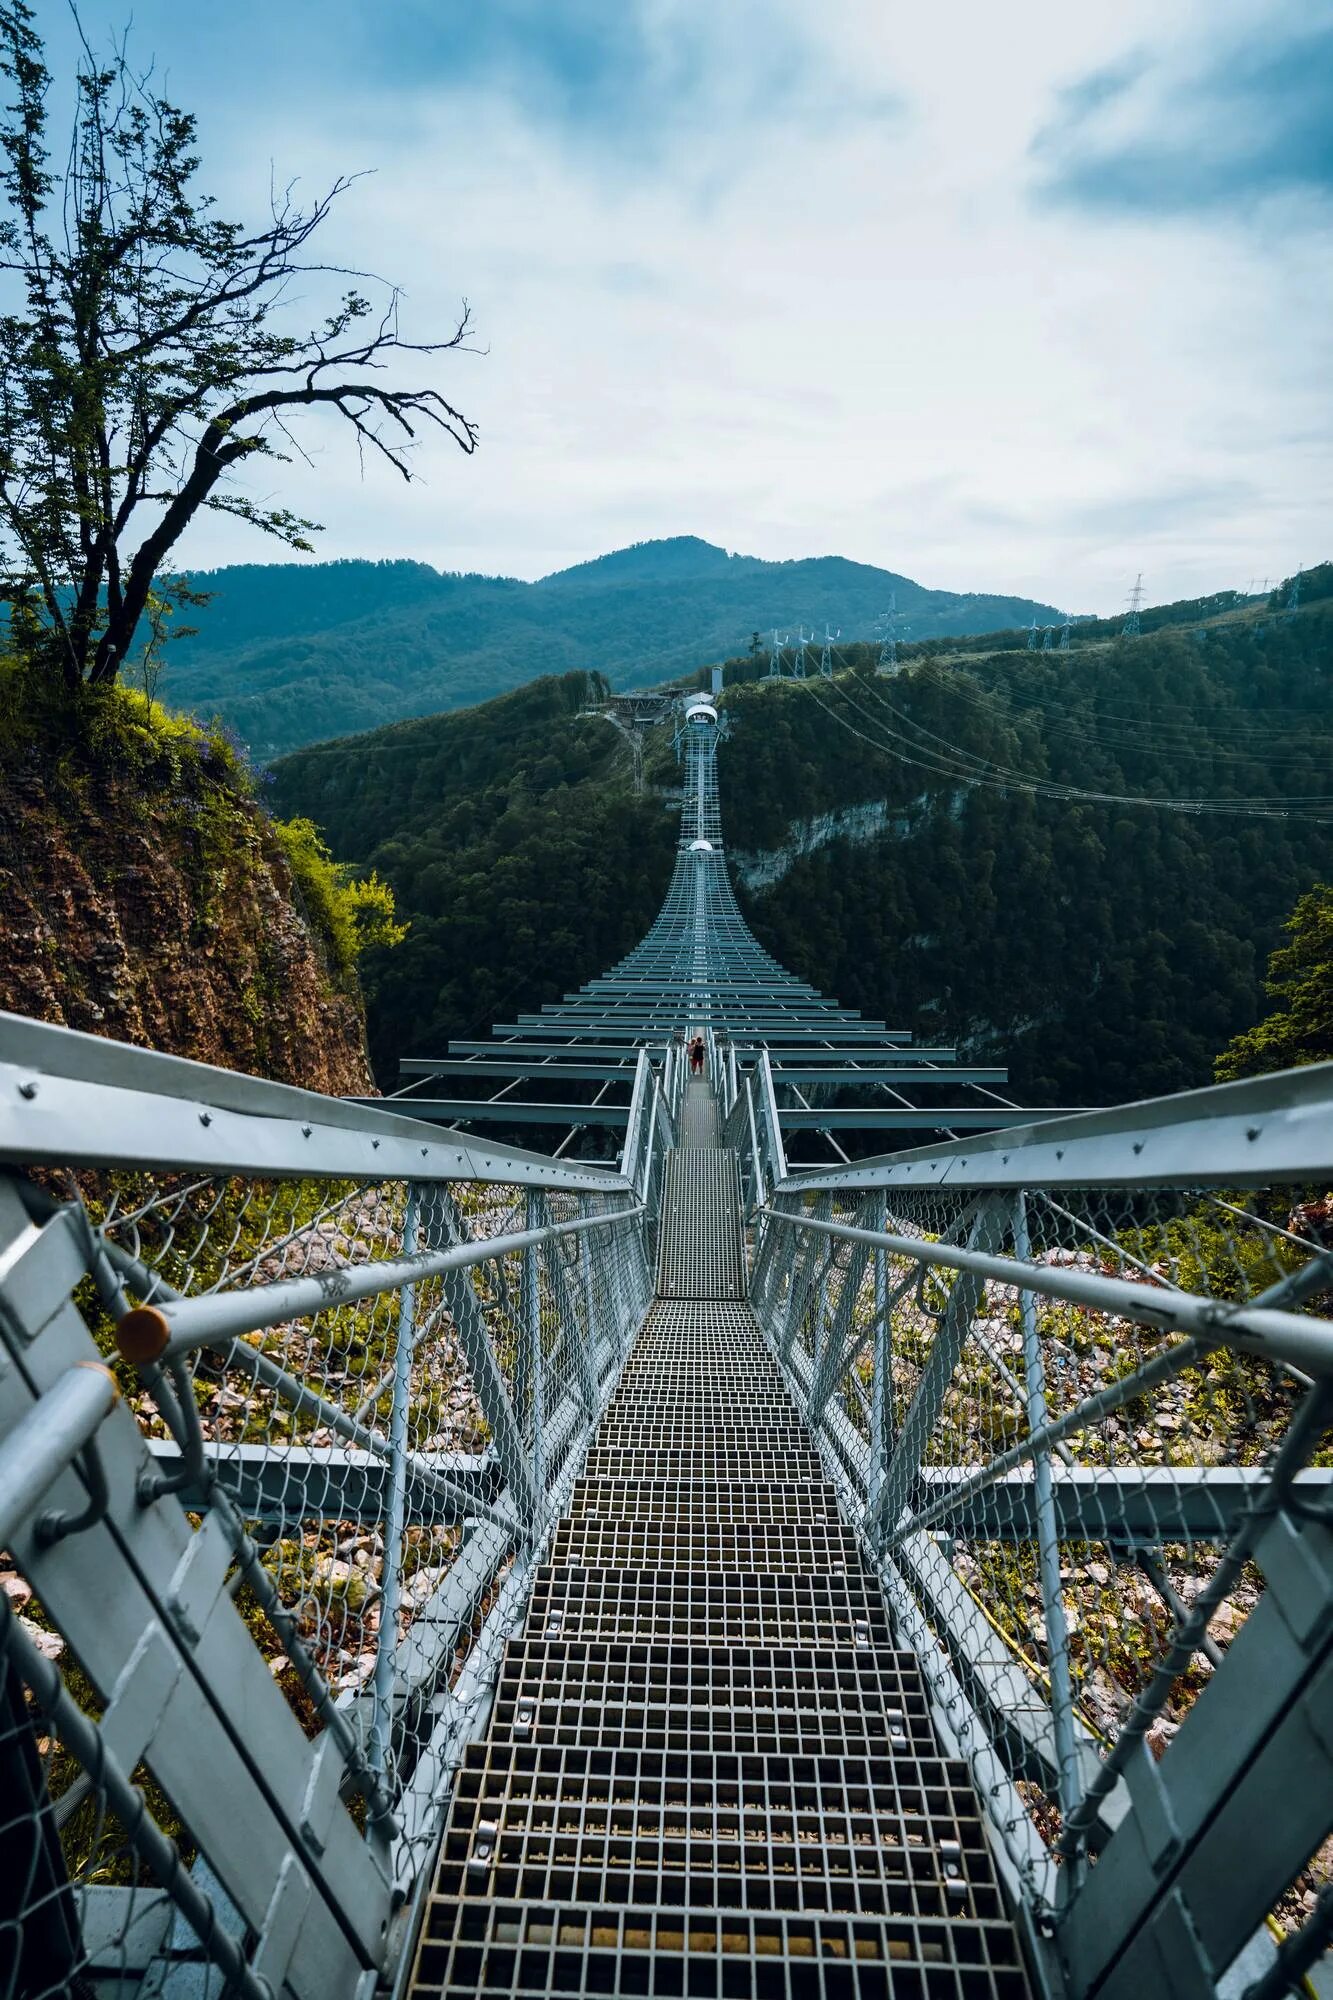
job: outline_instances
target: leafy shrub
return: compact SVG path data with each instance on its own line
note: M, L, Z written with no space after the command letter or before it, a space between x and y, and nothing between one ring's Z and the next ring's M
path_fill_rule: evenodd
M407 935L408 924L396 922L394 891L373 869L366 878L357 879L347 865L335 862L313 821L302 816L288 821L273 820L272 828L291 869L294 884L305 913L323 939L333 971L341 978L351 977L361 953L373 945L384 947L396 945Z

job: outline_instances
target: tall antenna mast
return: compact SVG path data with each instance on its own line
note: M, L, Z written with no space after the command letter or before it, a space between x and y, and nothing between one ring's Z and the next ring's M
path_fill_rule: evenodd
M1140 636L1140 615L1143 599L1143 575L1139 573L1128 600L1128 612L1122 632L1122 636L1127 638Z
M841 636L841 627L831 634L826 621L824 640L820 658L820 675L824 678L829 679L833 678L833 671L831 654L832 643Z

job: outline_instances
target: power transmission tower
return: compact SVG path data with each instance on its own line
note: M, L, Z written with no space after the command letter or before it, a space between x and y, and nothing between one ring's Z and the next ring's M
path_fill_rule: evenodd
M756 630L752 632L750 643L748 649L749 658L756 667L763 653L763 647L760 633Z
M1026 649L1029 651L1037 649L1037 624L1034 612L1028 631L1027 644Z
M782 679L782 649L786 642L785 637L780 639L776 627L773 632L773 645L769 663L768 679Z
M794 678L803 680L806 676L806 648L813 636L813 632L808 638L804 633L802 624L798 629L798 637L792 672Z
M896 647L896 591L890 595L890 605L879 621L885 626L877 666L878 673L891 675L896 674L898 666Z
M841 635L841 628L831 634L826 622L824 640L820 658L820 675L824 678L829 679L833 678L833 671L831 654L832 643Z
M1140 636L1140 615L1143 599L1143 573L1139 573L1128 600L1128 612L1122 632L1122 636L1127 638Z
M1293 615L1299 609L1303 568L1299 568L1292 580L1287 609L1289 615Z
M1059 645L1059 650L1067 653L1070 649L1070 615L1066 612L1063 617Z
M1052 649L1052 638L1054 627L1047 625L1042 628L1042 640L1041 651L1048 654Z

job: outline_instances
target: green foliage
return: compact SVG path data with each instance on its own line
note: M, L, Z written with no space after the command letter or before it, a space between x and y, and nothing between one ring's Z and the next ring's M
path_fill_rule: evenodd
M726 696L736 728L721 752L721 781L729 849L781 851L791 823L870 802L884 813L884 831L874 840L839 839L790 861L780 879L740 897L761 942L801 976L926 1041L956 1043L978 1059L1008 1060L1015 1097L1039 1105L1105 1104L1209 1082L1217 1050L1260 1013L1262 961L1295 897L1333 869L1333 827L1323 820L1280 816L1283 799L1327 795L1333 607L1319 603L1295 618L1227 617L1200 635L1173 630L1072 653L1003 652L965 664L922 659L890 682L849 681L850 697L877 719L870 723L839 695L796 684L738 686ZM956 751L1094 792L1262 801L1274 814L1215 817L972 786L890 753L919 725ZM817 706L822 699L879 742L861 741Z
M295 885L306 912L327 945L333 971L345 979L351 976L362 953L372 946L385 950L402 942L410 926L396 922L394 890L373 871L359 879L347 865L335 862L312 820L300 817L290 821L273 821L273 831L289 863Z
M255 459L286 460L291 414L303 407L327 406L405 477L410 444L423 423L447 431L466 452L475 448L476 430L433 389L409 390L376 381L388 358L407 351L419 356L463 344L467 312L449 340L410 344L399 338L395 291L375 308L359 286L327 299L304 329L289 317L293 278L336 271L308 248L346 182L301 210L288 187L258 231L224 220L197 186L196 120L155 91L151 72L132 65L123 40L101 58L80 38L71 135L52 143L48 111L54 92L34 11L22 0L0 0L0 68L14 94L0 113L0 267L10 274L18 308L0 314L0 586L19 656L70 687L113 682L129 660L142 620L149 619L146 691L151 694L169 607L182 597L158 577L183 531L202 509L227 513L304 552L316 524L248 496L230 482Z
M1234 1039L1217 1059L1216 1076L1222 1081L1333 1059L1333 887L1321 881L1300 898L1282 927L1291 941L1275 950L1269 960L1265 990L1279 1004L1272 1012Z
M217 717L207 723L169 711L138 688L116 683L68 688L10 658L0 657L0 756L16 768L27 761L60 779L93 766L115 771L151 792L169 794L194 774L225 784L231 792L250 800L255 794L255 777L235 741Z
M393 954L371 949L362 963L373 1053L382 1082L396 1086L396 1059L405 1053L442 1053L448 1037L483 1032L492 1020L540 1002L624 955L653 917L669 876L676 836L674 818L658 799L631 797L622 740L606 722L578 711L605 688L593 675L547 677L481 708L400 725L348 743L324 745L284 760L275 770L275 798L282 811L318 820L333 851L381 873L412 923L409 937Z

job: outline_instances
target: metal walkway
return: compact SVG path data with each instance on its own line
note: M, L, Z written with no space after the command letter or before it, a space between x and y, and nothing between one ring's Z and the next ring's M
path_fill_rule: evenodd
M721 852L714 705L684 703L685 805L675 871L658 923L607 978L410 1071L466 1076L489 1096L348 1103L0 1015L0 1906L0 2000L235 1994L242 2000L614 1993L959 2000L1279 2000L1304 1986L1333 1935L1333 1895L1316 1872L1333 1807L1333 1064L1098 1113L1038 1120L996 1099L1002 1076L829 1002L775 965L744 926ZM445 1126L450 1118L624 1132L614 1162L530 1151ZM947 1136L851 1160L835 1135L853 1125ZM818 1167L788 1158L789 1134L836 1156ZM704 1077L684 1073L695 1032L705 1039Z
M735 1302L740 1230L735 1153L696 1143L708 1109L692 1089L694 1142L669 1157L668 1193L677 1185L682 1226L664 1229L659 1301L650 1309L534 1585L524 1632L506 1645L488 1736L466 1752L412 1974L412 2000L441 1995L930 1995L1012 2000L1029 1992L1013 1927L1004 1911L967 1766L942 1756L917 1659L893 1644L883 1593L864 1563L750 1308Z

